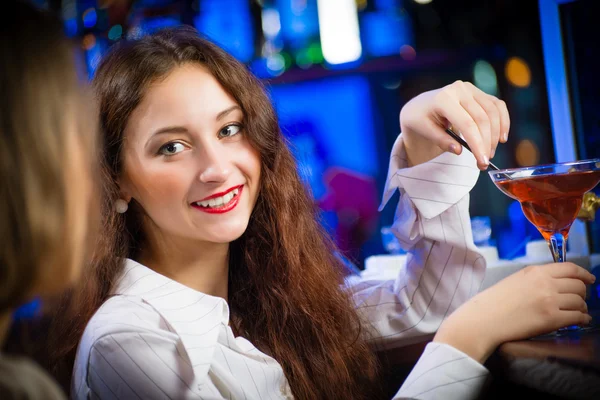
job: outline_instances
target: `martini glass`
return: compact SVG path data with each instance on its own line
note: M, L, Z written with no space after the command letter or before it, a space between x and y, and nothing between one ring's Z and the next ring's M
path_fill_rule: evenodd
M593 159L580 161L511 169L489 171L492 181L503 193L520 202L524 215L539 231L547 242L555 262L566 262L566 245L570 228L580 211L585 193L593 189L600 181L600 159ZM572 330L582 329L579 327L562 328L557 334L565 329Z

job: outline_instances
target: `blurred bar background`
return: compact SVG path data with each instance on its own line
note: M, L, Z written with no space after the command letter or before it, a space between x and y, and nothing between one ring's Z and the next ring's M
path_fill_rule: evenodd
M510 143L499 147L493 163L504 168L600 157L600 82L595 75L600 55L600 41L593 20L600 12L599 1L583 0L257 0L35 0L39 6L61 12L66 33L77 42L90 79L100 59L111 46L126 38L135 38L166 27L189 24L233 54L264 81L276 107L284 133L291 139L303 178L320 206L323 224L334 237L343 255L360 268L371 254L399 253L385 228L392 223L395 206L389 205L381 214L377 211L387 173L389 152L399 132L398 113L402 106L415 95L460 80L470 81L484 91L505 100L511 115ZM497 246L500 258L511 259L524 255L526 243L542 237L524 217L518 204L500 193L484 173L471 195L471 212L477 244ZM568 245L585 254L600 253L600 221L577 225Z

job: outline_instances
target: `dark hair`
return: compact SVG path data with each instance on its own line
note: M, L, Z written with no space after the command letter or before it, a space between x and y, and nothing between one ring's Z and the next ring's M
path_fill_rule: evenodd
M372 398L377 374L376 359L366 341L359 316L348 293L341 289L343 268L334 254L334 245L318 224L316 207L299 178L295 162L281 133L273 107L261 84L241 63L189 27L167 30L116 46L101 62L94 83L100 107L100 120L104 136L103 169L104 181L103 235L82 288L74 293L72 315L77 317L66 325L73 329L67 337L61 334L62 344L58 357L74 351L87 321L106 299L111 286L122 269L121 257L134 257L141 243L139 213L116 214L113 210L118 194L117 178L121 172L123 135L129 117L140 103L150 84L167 76L172 70L184 64L198 64L207 69L243 109L248 140L260 154L262 173L258 198L245 234L230 245L229 272L229 301L233 329L273 356L282 366L295 397L301 399L352 399Z

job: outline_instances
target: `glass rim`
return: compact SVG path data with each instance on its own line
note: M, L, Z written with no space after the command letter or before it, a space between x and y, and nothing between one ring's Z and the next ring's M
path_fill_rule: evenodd
M502 169L496 170L491 170L487 171L491 176L492 174L505 173L503 174L509 173L540 169L557 167L564 166L571 166L585 164L600 164L600 158L593 158L595 159L590 159L575 161L557 163L547 164L542 164L533 166L513 168Z

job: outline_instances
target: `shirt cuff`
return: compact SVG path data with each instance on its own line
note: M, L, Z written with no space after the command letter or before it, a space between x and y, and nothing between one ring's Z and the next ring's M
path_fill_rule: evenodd
M464 148L460 155L446 152L427 162L408 168L408 161L403 141L402 135L399 135L392 149L386 183L384 189L383 198L379 210L383 209L396 190L406 193L411 200L415 207L424 218L429 219L436 217L458 202L472 190L476 183L480 174L475 157Z
M431 342L426 347L422 355L396 395L394 399L408 398L419 399L429 399L468 400L478 398L486 384L489 377L489 372L484 366L461 351L447 344Z

